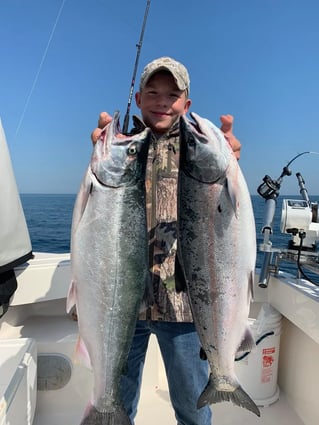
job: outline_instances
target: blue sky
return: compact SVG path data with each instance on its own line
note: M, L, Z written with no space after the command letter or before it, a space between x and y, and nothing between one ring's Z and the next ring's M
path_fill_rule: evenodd
M265 174L277 179L286 163L297 154L306 151L319 151L318 119L319 115L319 0L238 0L218 1L152 0L139 62L138 77L146 63L157 57L169 55L181 61L188 67L191 77L192 110L218 124L220 114L230 113L235 116L234 131L243 144L240 163L251 193L255 193ZM99 112L105 110L111 113L119 108L123 119L125 113L136 53L136 44L139 40L146 0L63 0L0 0L0 116L5 130L20 193L77 193L91 154L90 133L96 125ZM301 171L310 194L319 194L319 155L303 155L290 165L293 175L284 179L281 194L295 194L299 192L295 173Z

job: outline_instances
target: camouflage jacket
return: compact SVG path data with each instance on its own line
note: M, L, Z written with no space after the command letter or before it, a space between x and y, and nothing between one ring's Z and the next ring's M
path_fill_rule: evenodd
M152 279L154 305L145 312L141 313L140 319L186 322L193 322L188 298L186 292L176 293L175 288L175 261L177 246L176 224L177 220L177 189L179 158L179 133L178 122L168 132L159 138L153 135L151 141L148 156L146 178L146 192L147 220L149 236L149 248L150 268ZM132 134L140 133L146 125L136 116L133 116L134 126Z

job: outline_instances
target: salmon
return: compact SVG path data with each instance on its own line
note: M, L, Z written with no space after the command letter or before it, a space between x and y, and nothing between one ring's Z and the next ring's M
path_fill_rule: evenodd
M72 222L71 249L71 260L72 278L67 303L67 312L76 306L80 339L76 351L85 363L93 369L93 389L92 398L85 412L81 425L130 425L130 420L123 408L120 396L120 379L125 370L128 354L134 334L136 322L142 300L148 285L149 274L148 267L148 243L145 204L145 174L150 133L147 129L138 135L119 137L119 113L115 113L113 119L95 145L89 166L83 180L75 203Z
M178 260L181 270L177 290L185 289L188 293L194 321L205 356L209 362L210 374L208 382L198 400L198 408L214 403L230 401L260 416L260 410L239 383L234 370L234 361L237 352L251 350L255 343L249 328L248 318L252 294L256 256L256 240L254 216L250 196L245 179L231 148L220 130L209 121L193 113L191 122L185 116L180 119L180 164L178 188Z

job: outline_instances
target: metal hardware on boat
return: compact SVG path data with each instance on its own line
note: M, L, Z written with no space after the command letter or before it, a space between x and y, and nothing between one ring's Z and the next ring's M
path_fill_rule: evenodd
M283 199L280 226L280 232L292 235L287 247L281 248L272 247L271 237L273 230L273 223L277 202L280 192L281 184L284 176L290 176L291 172L288 167L295 159L304 154L317 152L303 152L292 159L283 169L279 179L273 180L268 174L263 178L263 182L257 189L258 194L266 200L265 207L264 223L262 228L263 240L258 249L264 253L263 261L259 277L258 285L262 288L267 288L269 279L271 273L278 273L280 260L297 264L297 278L303 278L316 285L319 285L311 280L303 270L303 267L309 269L312 273L319 274L319 255L318 251L319 233L319 224L318 203L310 201L303 177L299 171L296 175L302 199Z

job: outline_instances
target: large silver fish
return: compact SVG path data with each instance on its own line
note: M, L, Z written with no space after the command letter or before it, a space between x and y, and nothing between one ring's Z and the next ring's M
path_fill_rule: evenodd
M234 363L236 352L251 349L254 343L248 324L248 317L253 283L256 254L256 241L254 217L250 197L245 180L235 157L222 132L209 121L200 117L196 114L192 114L195 124L182 116L180 123L180 164L178 206L178 256L190 301L194 320L203 350L208 360L211 372L208 383L198 400L198 407L223 401L230 401L251 411L260 416L259 409L240 385L234 371Z
M149 139L149 129L131 137L118 137L119 129L119 114L115 113L114 118L105 131L105 135L95 144L90 164L81 186L74 208L72 226L71 249L72 282L70 287L67 304L68 312L75 305L77 310L80 341L78 350L82 356L87 357L92 368L94 381L92 399L87 408L81 425L126 425L131 423L122 406L119 393L120 376L123 372L134 333L137 316L148 280L148 244L145 205L145 172Z

